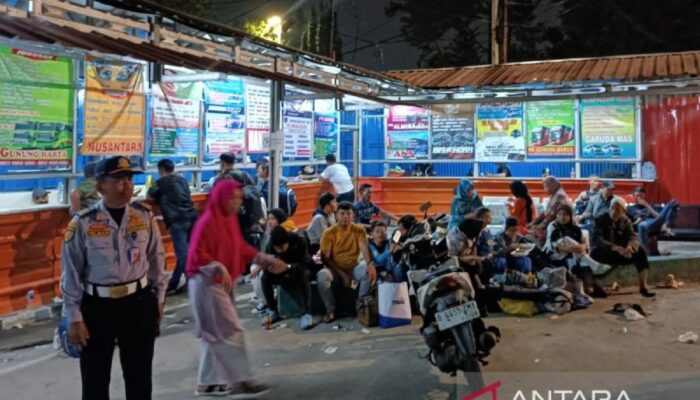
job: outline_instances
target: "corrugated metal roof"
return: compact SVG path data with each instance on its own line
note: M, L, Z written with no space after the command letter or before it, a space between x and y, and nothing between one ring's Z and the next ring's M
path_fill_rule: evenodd
M387 71L387 75L426 89L444 89L451 88L505 86L532 84L556 84L565 82L614 81L626 83L664 79L694 78L700 74L700 50L691 52L639 55L621 56L585 59L570 59L494 65L453 68Z
M217 34L229 33L224 38L227 42L210 38L215 35L193 28L189 30L202 34L182 32L173 29L171 25L157 24L160 34L145 31L145 36L139 36L135 25L150 27L141 21L57 0L43 0L36 14L4 6L0 7L0 37L60 45L109 54L129 56L147 61L180 66L194 69L255 76L263 78L274 78L308 87L350 94L375 100L380 90L388 92L412 90L403 81L372 71L283 47L234 30L227 30L223 27L207 25L203 28L216 28ZM100 24L91 25L84 22L90 18L104 21ZM225 47L227 54L223 56L216 52ZM326 73L324 68L329 68L340 72ZM244 62L247 54L255 58ZM79 14L75 19L71 13ZM150 40L145 39L150 34Z

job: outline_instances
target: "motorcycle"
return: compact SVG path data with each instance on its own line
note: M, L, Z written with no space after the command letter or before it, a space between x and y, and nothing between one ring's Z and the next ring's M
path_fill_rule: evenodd
M456 259L447 256L446 237L434 240L429 219L425 217L423 222L415 225L409 231L403 245L403 252L401 260L408 268L408 278L410 290L415 296L418 310L423 318L423 325L420 330L422 336L429 349L426 359L443 372L455 376L458 371L462 371L472 392L481 389L484 385L481 367L487 365L486 357L500 340L500 331L495 327L487 327L481 317L475 291L468 273L461 268Z

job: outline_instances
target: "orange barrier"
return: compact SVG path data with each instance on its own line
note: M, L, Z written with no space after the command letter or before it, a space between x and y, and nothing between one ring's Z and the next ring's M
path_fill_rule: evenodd
M26 295L29 290L34 290L39 302L47 304L60 294L59 283L62 239L69 219L67 207L55 209L0 215L0 315L24 309L27 305ZM372 183L374 191L373 201L383 208L399 215L419 213L418 207L429 199L434 205L432 212L449 212L449 208L458 179L412 178L361 178L360 183ZM293 219L298 226L305 227L310 222L312 213L316 209L319 195L331 187L326 183L318 182L290 183L297 195L298 201L297 211ZM476 178L473 182L481 196L509 196L509 180ZM175 256L169 234L164 224L160 222L166 254L167 269L171 271L175 264ZM570 197L575 197L588 186L586 180L562 180L563 185ZM616 194L628 195L640 182L618 180ZM525 180L533 197L547 197L542 188L541 180ZM206 201L206 194L194 194L193 198L196 208L201 211Z

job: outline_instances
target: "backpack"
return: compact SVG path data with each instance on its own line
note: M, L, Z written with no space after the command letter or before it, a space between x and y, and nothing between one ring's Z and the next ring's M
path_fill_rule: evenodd
M243 185L243 203L239 215L239 219L241 227L245 232L265 217L260 193L251 177L245 172L234 168L223 173L220 179L232 179L237 181Z
M286 212L288 217L292 217L296 212L298 203L296 194L294 190L289 188L285 181L280 181L279 194L279 207Z
M243 202L239 214L239 220L242 228L244 229L249 228L258 223L260 220L265 218L260 194L257 188L253 185L245 185L243 188Z
M546 292L546 297L545 301L537 302L535 303L541 312L551 313L558 315L563 315L570 312L572 309L574 299L572 293L563 289L550 289Z

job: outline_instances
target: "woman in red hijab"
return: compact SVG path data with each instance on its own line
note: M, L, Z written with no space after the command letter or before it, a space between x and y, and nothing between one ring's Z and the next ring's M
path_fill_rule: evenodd
M243 239L237 217L243 201L242 185L235 180L219 180L210 195L206 210L195 225L190 243L185 273L189 279L189 295L195 319L195 334L200 340L200 358L196 396L220 396L231 394L256 397L268 391L268 387L253 383L243 330L236 311L232 289L234 280L244 271L246 265L253 262L266 268L286 268L286 264L270 256L260 253Z

